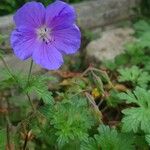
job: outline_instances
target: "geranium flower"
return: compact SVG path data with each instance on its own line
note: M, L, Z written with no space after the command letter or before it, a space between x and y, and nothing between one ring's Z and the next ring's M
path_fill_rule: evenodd
M63 54L71 54L76 53L80 46L81 38L80 30L75 24L76 18L76 14L74 8L68 4L61 1L57 1L45 8L42 3L34 2L29 2L19 9L14 16L14 21L16 25L16 29L12 32L11 39L11 44L13 49L16 56L22 60L26 60L31 56L35 63L47 69L52 70L58 69L63 63Z

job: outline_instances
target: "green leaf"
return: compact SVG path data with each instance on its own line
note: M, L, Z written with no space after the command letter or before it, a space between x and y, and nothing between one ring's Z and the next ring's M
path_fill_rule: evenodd
M125 115L123 119L122 120L123 125L122 129L127 132L134 131L134 132L138 132L140 130L144 131L145 133L150 132L150 98L150 91L146 91L146 90L139 87L137 87L135 91L132 93L133 92L129 92L121 94L120 93L120 98L125 99L126 99L127 103L134 103L138 106L136 107L127 108L121 112Z
M141 20L137 22L134 24L134 27L138 35L140 35L146 32L150 31L150 25L147 21L143 20Z
M24 88L24 92L26 93L30 93L29 94L33 93L37 94L38 97L42 99L44 103L48 104L53 103L54 99L53 101L52 93L48 91L47 81L48 82L50 80L54 80L54 78L49 77L42 75L44 76L40 75L42 76L32 76L30 81L28 85Z
M55 130L55 136L57 137L57 141L56 142L60 148L62 148L67 144L74 143L87 140L88 138L88 132L92 127L94 124L96 119L95 119L90 108L88 108L88 104L86 99L82 97L75 96L71 98L73 99L65 99L61 102L57 102L57 103L51 106L49 106L43 107L42 111L41 111L50 123L51 124L51 128Z
M150 31L148 31L144 33L143 34L139 39L139 43L138 44L144 48L146 47L150 48L150 42L149 44L150 38Z
M118 98L118 94L119 95L117 91L113 90L112 89L109 93L109 97L107 97L106 101L108 106L115 107L119 104L123 102L123 101L120 100L120 98Z
M120 72L119 80L120 82L124 82L129 81L131 82L133 86L138 86L136 85L143 87L147 87L147 85L150 80L150 76L148 72L144 72L141 68L140 70L137 66L133 66L130 68L124 68L118 69L119 74Z
M1 150L5 150L6 148L6 131L3 129L1 129L0 132L0 148Z
M95 135L95 138L99 146L103 150L133 150L135 149L133 145L133 136L127 135L128 134L118 133L117 130L104 125L100 125L98 129L99 133L98 135Z
M81 150L99 150L98 144L97 143L95 139L91 138L90 137L87 141L82 143L81 146Z
M116 69L117 67L117 66L114 61L110 60L106 60L102 62L105 67L112 71Z
M148 135L145 136L145 137L148 144L150 147L150 134Z

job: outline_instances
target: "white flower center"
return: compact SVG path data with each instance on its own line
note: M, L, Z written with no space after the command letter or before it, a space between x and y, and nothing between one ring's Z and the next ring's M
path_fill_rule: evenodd
M51 42L52 41L51 30L50 28L44 26L42 27L41 27L37 29L37 33L38 39L39 39L45 43L47 44Z

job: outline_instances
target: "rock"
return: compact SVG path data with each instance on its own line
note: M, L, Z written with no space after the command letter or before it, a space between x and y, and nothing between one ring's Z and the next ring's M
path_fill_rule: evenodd
M19 59L12 54L10 54L4 57L4 59L5 61L9 67L10 68L15 71L19 71L19 72L27 74L29 71L30 64L31 62L30 60L24 61L19 60ZM41 67L35 64L33 64L33 67L32 72L35 73L41 72L43 69L41 69ZM0 59L0 68L3 68L4 66L4 65Z
M12 15L8 15L6 16L0 17L0 34L2 34L2 35L7 33L7 34L11 32L12 28L14 27L13 20L13 16Z
M85 30L88 29L110 25L125 19L128 19L135 15L135 14L132 10L132 8L137 7L139 3L140 0L96 0L92 0L88 1L89 0L80 3L74 4L73 5L77 11L78 18L77 19L79 20L77 20L80 27ZM0 44L0 49L8 49L6 50L11 49L8 43L9 43L9 37L10 33L14 27L13 18L13 16L11 15L7 15L9 16L0 17L0 34L5 35L3 36L7 35L5 42L1 43Z
M134 30L130 28L116 28L118 29L108 30L110 31L105 31L102 33L102 37L93 41L91 41L88 45L86 49L86 58L88 61L89 63L89 60L93 61L100 62L104 60L110 60L124 51L124 45L129 42L134 41L135 39L132 35L134 34Z
M0 49L5 50L6 53L10 52L10 42L9 37L10 39L10 34L13 28L14 28L13 19L12 15L7 15L9 16L0 17Z
M135 15L137 14L132 9L138 6L140 2L139 1L141 0L94 0L92 1L85 1L81 3L77 4L74 4L75 9L76 7L78 18L78 22L79 26L83 29L90 29L92 28L105 26L116 23L116 22L129 19Z

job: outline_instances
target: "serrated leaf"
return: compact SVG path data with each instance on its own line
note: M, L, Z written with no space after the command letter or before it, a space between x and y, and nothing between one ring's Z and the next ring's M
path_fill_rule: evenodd
M124 68L118 69L119 74L120 72L119 80L120 82L124 82L129 81L135 86L137 86L146 87L148 83L150 80L150 74L149 76L148 72L144 72L141 68L140 70L137 66L133 66L130 68Z
M86 99L82 97L75 96L71 99L65 99L61 102L58 102L51 106L44 107L41 112L43 113L50 122L51 126L55 129L55 134L57 138L57 142L58 146L62 148L63 147L71 142L80 142L88 139L88 130L94 125L95 119L92 113L88 107Z
M143 20L141 20L137 22L134 24L134 27L136 31L138 34L139 35L140 35L148 31L150 31L150 25L147 21Z
M1 129L0 132L0 148L1 150L5 150L6 146L6 131L3 129Z
M135 149L133 145L133 137L129 135L120 133L117 132L117 130L104 125L100 125L98 129L99 133L98 135L95 135L95 138L99 146L102 150L128 150L126 149L130 150L134 150Z
M125 115L123 119L122 118L123 127L122 127L124 131L128 132L132 131L137 132L140 130L144 131L145 133L150 132L150 98L150 91L147 91L144 89L137 87L135 91L132 93L133 92L128 92L120 95L120 98L125 99L129 103L134 103L138 106L136 107L127 108L121 112Z
M146 135L145 137L148 144L150 147L150 135Z
M87 141L82 143L81 146L81 150L98 150L99 148L97 143L95 139L91 138L90 137Z
M44 100L43 101L47 104L53 103L53 100L52 93L48 91L48 87L46 83L50 80L53 80L53 78L49 77L42 75L44 76L32 76L30 81L24 89L25 94L26 93L30 93L28 94L32 93L36 93L39 98L40 100L40 98Z

